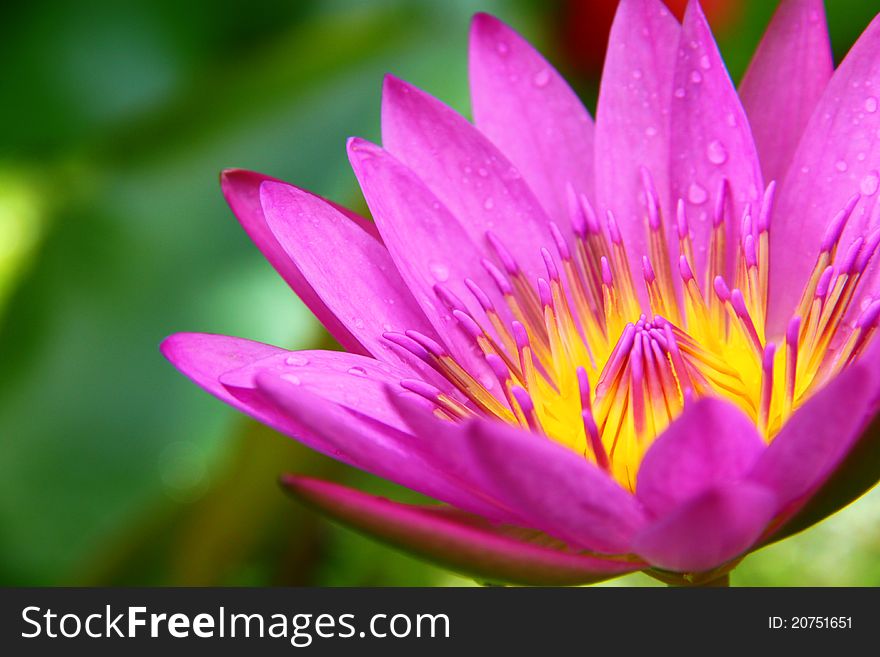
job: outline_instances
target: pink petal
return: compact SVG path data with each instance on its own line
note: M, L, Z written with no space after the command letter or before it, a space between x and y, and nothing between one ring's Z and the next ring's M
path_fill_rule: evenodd
M473 242L486 250L486 231L494 231L531 279L545 272L539 247L550 242L547 216L520 173L490 141L460 115L428 94L398 79L387 75L383 91L382 120L382 137L384 147L417 175L437 198L460 222Z
M495 291L495 285L481 264L481 253L458 221L418 178L415 174L386 151L364 140L351 139L348 148L350 161L390 254L404 280L431 323L461 364L471 372L492 377L481 352L476 351L473 340L458 327L457 321L436 295L433 286L441 285L454 294L465 304L473 317L479 317L482 311L464 282L469 276L493 297L497 308L504 307L503 299Z
M728 402L712 398L706 398L695 402L659 436L649 449L639 468L636 493L638 498L649 512L656 515L668 513L676 507L713 487L740 479L748 472L765 449L765 444L755 429L754 423L737 408Z
M755 465L750 479L774 491L788 516L800 508L819 487L831 476L859 439L880 408L880 378L877 373L878 359L872 356L871 360L864 359L849 368L815 395L794 413ZM872 349L869 354L876 356L878 349Z
M707 491L651 524L634 539L633 551L654 566L678 572L700 572L712 569L738 556L752 547L772 517L777 505L776 498L770 490L756 484L741 482L718 486Z
M684 200L695 247L695 267L699 273L706 270L710 238L713 227L712 216L714 203L722 180L726 179L730 186L732 201L732 214L727 217L727 261L730 268L738 242L740 221L745 205L750 202L755 209L763 191L763 182L756 150L746 116L698 2L692 0L688 5L684 18L675 73L671 115L671 198Z
M421 440L416 448L445 471L474 490L479 490L505 510L514 524L534 527L574 545L605 553L622 553L628 551L628 539L642 523L644 515L634 497L603 472L572 451L545 438L497 421L481 419L454 425L438 419L399 395L390 395L389 399L416 436L433 436L443 433L443 440Z
M262 204L266 222L284 252L310 284L321 301L375 357L400 363L400 357L382 337L383 332L416 330L434 337L434 331L400 276L385 246L321 199L309 193L284 183L264 182L261 188Z
M344 524L453 570L483 579L529 585L568 585L592 583L637 569L639 564L603 560L515 537L479 518L444 508L407 505L376 497L331 483L305 477L288 475L282 482L295 497Z
M833 72L833 62L825 15L823 0L783 0L776 11L740 85L739 94L747 113L760 159L764 180L782 181L806 125Z
M645 166L653 176L667 224L669 239L673 240L674 215L668 192L669 146L668 116L670 108L675 61L680 29L677 22L660 0L621 0L611 30L599 94L596 117L595 155L596 196L598 207L615 213L635 271L641 271L641 256L648 253L646 237L646 210L640 169Z
M220 383L220 377L228 372L249 366L256 362L272 357L286 358L292 353L276 347L244 339L218 335L191 333L179 333L166 338L161 345L162 354L182 373L215 397L280 432L293 436L311 448L326 454L333 454L334 448L295 420L282 414L259 399L239 399ZM333 455L342 462L349 462L345 455Z
M270 374L280 377L300 390L319 396L325 401L333 403L405 433L410 433L407 426L394 406L389 404L386 392L388 386L399 387L400 380L413 375L407 368L379 361L375 359L344 352L312 350L308 351L287 352L283 351L252 362L240 368L223 373L219 378L221 384L241 398L243 390L256 389L259 374Z
M276 179L253 172L237 169L229 169L221 173L221 186L227 201L236 217L248 235L276 270L306 305L318 318L336 340L347 350L358 353L368 353L360 343L326 306L302 273L286 254L267 225L260 202L259 186L265 181L275 181ZM372 224L346 210L347 215L357 224L369 232L374 232L376 228L366 228Z
M477 419L471 422L466 445L468 465L475 468L472 479L493 497L515 512L532 526L574 545L606 553L628 553L630 539L644 522L643 512L633 496L622 488L609 476L574 452L545 438L500 422Z
M350 464L428 496L448 503L461 509L495 519L509 517L489 499L465 488L432 463L424 459L421 453L411 446L420 438L401 430L395 421L389 421L385 408L379 409L361 405L362 399L357 399L352 406L359 406L356 411L319 396L273 373L264 371L256 374L257 393L281 415L293 419L334 448L330 456L344 455ZM348 390L348 394L357 395L353 387ZM432 438L443 439L442 433Z
M499 148L522 173L549 216L570 234L570 223L566 202L567 183L593 199L593 123L589 114L573 91L553 67L524 39L508 26L488 14L477 14L473 20L470 33L469 76L473 112L476 126Z
M816 259L822 237L829 222L853 194L862 193L862 198L849 222L841 243L845 250L856 235L864 234L868 227L869 211L877 200L877 193L880 182L880 16L872 21L833 75L807 125L779 194L771 235L771 272L770 329L781 334L793 310Z

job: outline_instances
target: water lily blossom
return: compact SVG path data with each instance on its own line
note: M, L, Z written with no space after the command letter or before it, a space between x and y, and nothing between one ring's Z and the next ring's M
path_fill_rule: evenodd
M621 0L611 31L595 121L559 74L520 35L493 17L477 14L471 27L469 61L473 124L429 94L395 77L386 77L382 94L382 146L352 137L347 152L374 222L303 189L242 169L223 172L222 190L241 224L262 253L347 351L292 351L234 337L185 333L168 337L161 350L176 367L217 398L320 452L436 499L441 505L410 506L304 476L288 475L283 482L294 495L343 522L454 570L488 581L534 584L584 584L640 570L672 584L722 582L748 552L802 530L851 502L880 478L880 362L874 338L880 316L880 205L880 18L873 21L834 71L821 0L782 0L737 92L728 74L699 4L691 1L680 24L658 0Z

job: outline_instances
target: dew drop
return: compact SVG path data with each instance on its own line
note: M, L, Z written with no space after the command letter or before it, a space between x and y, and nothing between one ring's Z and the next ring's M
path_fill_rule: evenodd
M433 262L429 264L429 268L433 276L440 282L446 282L449 278L449 267L441 263Z
M483 205L484 209L488 210L492 210L494 207L494 201L491 197L487 197L484 201Z
M367 377L367 373L365 369L359 366L355 366L348 369L348 373L354 376L363 377Z
M685 90L683 87L679 87L674 90L674 96L678 98L684 98L686 94Z
M698 205L704 203L708 197L706 190L702 186L695 182L692 182L688 189L688 200L692 203Z
M550 72L546 69L542 69L533 76L532 80L534 87L542 88L546 86L549 82L550 78Z
M289 366L302 366L307 365L309 361L307 357L302 356L298 354L292 354L285 358L285 364Z
M645 132L646 136L651 137L655 136L658 132L656 128L653 126L648 126L645 130Z
M699 84L702 80L702 76L700 72L696 70L692 70L690 76L690 80L695 84Z
M709 70L710 68L710 61L708 55L704 55L700 58L699 62L700 66L703 70Z
M503 56L507 55L509 51L509 46L504 41L500 41L496 43L496 49L499 54Z
M300 385L301 381L299 377L295 375L291 374L284 374L280 377L284 380L292 384L296 385Z
M642 71L639 69L634 69L632 72L632 77L637 80L641 79L643 75Z
M877 98L872 96L873 97L868 97L865 101L865 110L870 113L876 112L878 108L878 102Z
M839 172L843 172L847 171L848 167L847 163L842 160L840 160L836 162L835 167Z
M706 154L708 160L713 164L720 165L727 161L728 154L722 142L718 140L713 140L707 145Z
M728 112L725 117L727 124L731 127L735 127L736 125L736 118L734 114L729 112Z
M867 174L862 180L860 184L860 189L861 193L867 196L871 196L876 193L880 184L880 174L875 170Z
M478 170L478 174L480 177L484 177L484 178L488 176L488 171L486 168L480 167Z

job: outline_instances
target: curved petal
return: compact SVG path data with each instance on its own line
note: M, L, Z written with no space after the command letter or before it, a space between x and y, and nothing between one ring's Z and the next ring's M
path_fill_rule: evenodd
M824 0L782 0L757 49L739 87L739 95L748 116L761 164L764 180L782 181L806 125L833 72L833 61L824 8Z
M877 192L880 187L880 15L866 29L833 75L807 125L778 196L771 235L771 261L769 322L772 332L781 333L789 319L818 254L821 240L830 221L853 194L862 193L862 198L849 221L842 240L843 248L848 248L851 239L868 231L870 210L878 199Z
M877 374L877 359L867 362L863 360L849 368L816 394L795 412L756 464L748 478L774 491L788 517L805 503L809 497L829 478L858 440L880 407L880 378Z
M276 374L264 371L256 375L256 396L265 398L278 413L297 422L334 448L330 456L345 455L349 464L464 510L497 520L506 519L507 515L488 499L461 486L411 446L420 438L411 435L385 416L384 409L378 410L368 406L353 410L327 400Z
M266 222L284 252L310 284L322 302L375 357L400 363L400 357L382 337L383 332L413 329L434 337L434 330L401 278L385 246L321 199L290 185L266 181L261 186L262 206Z
M489 140L455 111L424 92L398 79L386 76L382 100L382 138L384 147L417 175L437 198L460 222L474 243L486 249L486 233L491 230L496 234L531 280L545 273L539 247L551 243L547 216L520 173Z
M234 214L248 235L270 263L305 304L316 316L333 336L346 350L358 353L368 353L362 344L353 336L342 322L329 310L306 278L284 251L267 225L260 201L260 185L265 181L281 182L273 178L258 173L237 169L232 169L221 172L221 185L224 195ZM366 229L371 223L346 210L347 215L368 232L374 232L375 228Z
M652 444L639 467L637 482L636 495L648 511L656 515L668 513L681 504L715 486L740 479L750 470L759 456L764 452L766 445L757 432L752 421L733 405L719 399L705 398L692 403Z
M640 168L645 167L650 171L660 196L661 210L668 219L674 217L668 191L669 145L669 116L675 62L680 30L679 24L660 0L621 0L612 25L599 93L596 117L595 152L596 201L600 209L615 212L635 272L641 271L641 256L648 253L645 222L646 210ZM668 237L674 245L674 221L667 221Z
M471 24L469 58L469 77L474 123L511 161L522 173L549 216L569 235L571 228L566 202L566 187L569 183L577 190L593 198L593 122L588 112L564 79L525 39L499 20L486 14L476 14Z
M481 309L464 282L469 276L494 298L496 307L504 308L504 301L495 291L494 283L481 264L481 254L461 225L425 186L415 174L386 151L366 141L355 138L349 141L348 152L353 169L392 258L423 311L458 361L472 373L481 373L486 380L491 380L491 372L470 336L461 331L456 320L435 294L434 287L440 284L464 302L473 317L481 317Z
M756 541L774 514L777 504L775 496L768 489L753 483L740 482L711 488L650 525L633 540L633 551L651 564L661 568L678 572L702 572L715 568L748 550Z
M539 436L500 422L477 419L470 423L465 449L470 452L470 463L476 469L472 476L484 490L513 510L532 526L574 545L605 553L628 553L630 538L644 523L644 514L634 497L622 488L609 476L570 450Z
M592 583L638 569L641 565L600 559L513 537L479 518L444 508L407 505L376 497L321 480L289 475L283 478L282 484L298 499L348 526L453 570L485 580L530 585L568 585Z
M334 448L299 422L277 411L273 406L258 398L244 399L236 396L220 382L220 377L228 372L249 366L258 361L268 358L286 358L293 353L276 347L244 339L212 334L178 333L166 338L160 346L161 352L178 370L208 392L222 401L280 432L295 437L306 445L325 454L329 454L346 463L350 462L344 454L334 454Z
M644 515L634 497L603 472L570 450L544 438L498 421L475 419L468 423L451 424L438 419L399 395L389 395L389 400L415 435L426 436L442 434L444 439L421 441L416 448L457 479L484 493L507 511L514 524L534 527L574 545L605 553L622 553L628 550L628 539L642 523Z
M688 5L683 22L671 104L670 187L673 199L683 199L694 243L695 267L701 280L707 266L710 240L713 227L712 214L713 202L724 179L729 183L732 213L726 217L728 276L731 272L740 232L740 219L747 203L756 208L764 189L758 157L746 116L699 3L693 0Z
M363 416L409 434L408 426L401 418L395 407L389 403L386 391L387 386L398 387L400 380L412 375L409 370L368 357L335 351L309 350L304 351L276 353L220 375L219 382L241 399L243 390L256 389L259 375L270 374L280 377L300 390L308 392Z

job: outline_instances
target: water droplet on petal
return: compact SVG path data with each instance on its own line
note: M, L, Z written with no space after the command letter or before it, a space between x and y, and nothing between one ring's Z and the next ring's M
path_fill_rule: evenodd
M700 72L696 70L693 70L690 75L690 80L695 84L699 84L702 80L702 76Z
M679 87L674 90L674 96L678 98L684 98L686 94L686 92L684 88L683 87Z
M509 46L505 42L501 41L496 43L496 49L499 54L503 56L507 55L509 51Z
M876 97L868 97L865 102L865 110L870 113L876 112L878 108L878 101Z
M641 70L639 69L634 69L632 72L632 77L637 80L642 78L643 75Z
M729 112L728 112L725 117L727 124L731 127L735 127L736 125L736 118L734 114Z
M481 177L487 177L488 175L488 171L486 168L480 167L478 170L478 175Z
M847 163L843 160L839 160L835 165L835 167L839 172L843 172L847 171L848 167Z
M867 174L862 180L860 184L860 189L861 193L867 196L871 196L876 193L880 184L880 174L875 170Z
M298 385L302 382L298 376L291 374L284 374L280 377L284 380L294 385Z
M708 55L704 55L700 58L699 62L700 66L703 70L709 70L710 68L710 61Z
M688 199L691 203L699 205L705 202L708 197L706 190L702 186L695 182L692 182L688 189Z
M348 369L348 373L354 376L362 377L366 377L367 373L365 369L359 366L355 366Z
M483 205L484 209L488 210L492 210L494 206L494 201L491 197L487 197L484 201Z
M285 364L289 366L302 366L307 365L309 361L307 357L297 354L292 354L285 358Z
M708 160L713 164L720 165L726 162L728 155L726 149L721 141L717 140L713 140L707 145L706 154Z
M532 81L534 85L539 88L543 88L548 84L550 79L550 75L549 71L545 68L540 70L533 76Z
M658 132L656 128L653 126L648 126L645 130L645 132L646 136L651 137L655 136Z
M433 262L429 264L430 271L437 281L442 282L446 282L449 278L449 267L441 263Z

